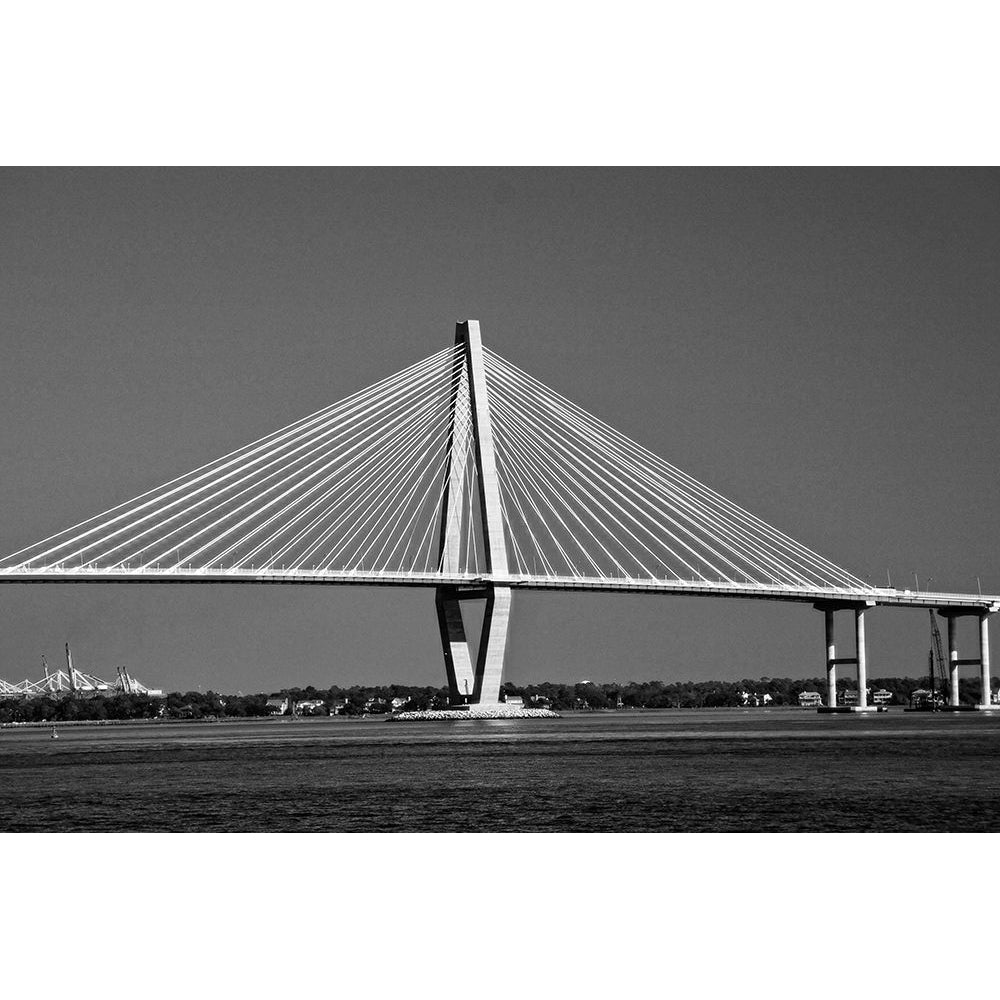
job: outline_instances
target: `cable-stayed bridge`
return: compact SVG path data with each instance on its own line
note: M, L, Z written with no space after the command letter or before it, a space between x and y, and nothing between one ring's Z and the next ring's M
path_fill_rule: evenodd
M836 666L849 663L857 666L860 708L866 708L864 610L879 605L935 608L949 619L953 704L958 705L958 667L979 665L986 708L989 704L988 615L1000 609L1000 596L921 593L874 587L697 481L483 346L478 321L459 323L454 345L342 400L145 493L0 559L0 583L261 583L433 587L451 696L455 702L497 702L514 589L622 591L809 602L825 612L830 706L835 705ZM955 619L971 615L980 618L980 656L962 660L957 655ZM856 654L837 658L833 635L834 611L854 611ZM461 604L471 600L487 601L477 650L466 636Z

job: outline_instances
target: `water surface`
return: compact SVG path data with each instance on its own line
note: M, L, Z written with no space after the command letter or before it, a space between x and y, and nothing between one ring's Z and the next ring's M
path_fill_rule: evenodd
M9 831L829 831L995 831L1000 829L1000 718L975 714L905 714L900 710L872 716L820 716L811 711L754 709L567 714L563 719L408 723L317 718L106 726L60 727L58 741L45 729L0 729L0 830Z

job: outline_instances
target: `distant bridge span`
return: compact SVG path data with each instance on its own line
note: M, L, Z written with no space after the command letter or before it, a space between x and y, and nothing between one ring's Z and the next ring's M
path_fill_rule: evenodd
M865 611L878 606L935 609L948 619L952 706L958 707L958 667L979 665L982 693L980 708L990 708L988 618L1000 609L1000 596L921 592L873 586L803 545L629 439L483 346L477 321L458 323L455 345L309 416L103 513L0 559L0 584L248 584L434 587L442 648L453 703L498 702L513 591L586 591L782 601L811 604L825 613L828 708L836 708L836 666L857 666L860 711L867 711ZM958 658L955 622L965 615L979 618L979 658ZM852 610L855 621L855 656L838 658L834 641L834 614ZM482 633L475 658L465 632L462 603L486 599Z

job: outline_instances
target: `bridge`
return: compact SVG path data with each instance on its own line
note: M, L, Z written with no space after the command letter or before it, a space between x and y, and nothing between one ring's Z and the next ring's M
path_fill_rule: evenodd
M934 608L948 620L951 707L959 707L959 667L978 666L982 687L979 709L991 708L988 621L1000 607L1000 596L918 592L871 586L665 461L484 346L477 321L458 323L455 344L367 388L147 492L0 559L0 583L264 584L434 587L442 651L453 704L498 702L514 590L582 590L718 597L809 603L824 614L829 708L836 708L837 666L856 667L860 711L867 711L865 613L872 607ZM979 656L960 658L956 622L969 616L979 619ZM840 610L854 615L854 656L838 656L834 628ZM468 640L462 606L471 601L486 601L481 634L475 646Z

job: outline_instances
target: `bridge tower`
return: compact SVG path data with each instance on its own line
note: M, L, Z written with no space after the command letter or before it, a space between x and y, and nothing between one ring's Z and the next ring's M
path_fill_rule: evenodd
M466 507L464 494L469 451L475 455L475 491L479 499L480 523L488 577L508 577L507 551L494 452L488 388L485 375L479 321L470 320L456 324L456 345L462 349L463 363L456 368L452 381L453 415L442 511L440 555L442 573L459 575L462 540L472 526L464 520L472 517L472 498ZM500 685L506 649L511 605L511 588L487 582L472 582L468 585L442 585L436 589L436 603L451 704L496 704L499 700ZM464 601L486 600L481 635L474 663L461 609Z

